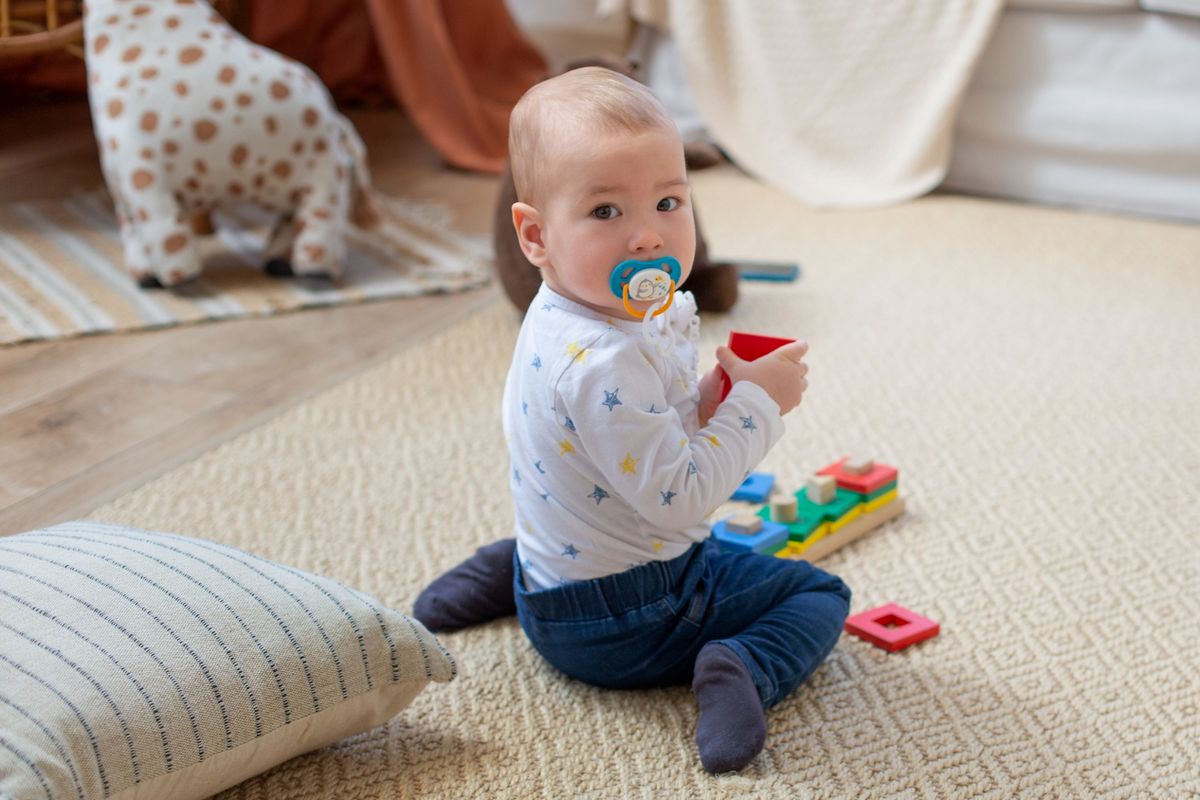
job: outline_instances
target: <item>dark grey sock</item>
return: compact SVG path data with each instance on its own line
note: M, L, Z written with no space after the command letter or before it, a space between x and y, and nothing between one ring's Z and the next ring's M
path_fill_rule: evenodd
M479 548L474 555L433 581L420 595L414 604L413 616L432 632L454 631L516 613L513 591L515 539L509 538Z
M692 687L700 711L695 737L703 768L713 774L742 770L763 749L766 735L765 715L757 690L744 663L730 648L718 643L704 645L696 659Z

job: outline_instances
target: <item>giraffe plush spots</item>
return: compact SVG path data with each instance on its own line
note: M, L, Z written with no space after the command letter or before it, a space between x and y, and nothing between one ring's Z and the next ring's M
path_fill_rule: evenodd
M203 0L87 0L85 26L89 98L105 179L116 208L127 269L144 286L173 285L197 276L202 271L190 218L230 204L252 203L280 215L263 258L270 265L286 259L296 274L340 275L345 251L343 234L356 204L369 188L365 148L351 123L337 112L325 87L308 68L245 39Z

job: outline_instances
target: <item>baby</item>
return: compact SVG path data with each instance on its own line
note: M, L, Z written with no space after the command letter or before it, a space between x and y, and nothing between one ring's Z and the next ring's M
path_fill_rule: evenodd
M723 551L710 539L705 517L732 494L783 434L782 417L799 403L806 388L805 344L798 341L750 363L718 347L718 367L697 379L698 320L691 293L679 291L691 269L695 245L694 221L680 135L662 106L644 86L603 68L582 68L544 82L529 90L511 113L510 156L519 201L512 206L513 223L525 256L542 272L543 284L524 318L504 391L503 422L511 459L510 486L516 513L515 538L488 546L431 585L418 600L413 613L433 630L451 630L515 611L533 648L561 672L596 686L638 688L690 683L700 709L695 737L703 767L713 773L741 770L763 749L766 731L764 710L786 698L827 656L840 636L851 592L839 579L803 561ZM720 400L722 369L733 382L727 398Z

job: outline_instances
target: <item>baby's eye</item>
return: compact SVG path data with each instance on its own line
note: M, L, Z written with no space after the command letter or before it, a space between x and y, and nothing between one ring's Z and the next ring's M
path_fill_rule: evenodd
M661 212L667 212L672 211L679 207L680 201L674 197L666 197L659 201L656 209Z
M598 219L603 220L613 219L620 216L620 212L612 204L604 204L592 210L591 215Z

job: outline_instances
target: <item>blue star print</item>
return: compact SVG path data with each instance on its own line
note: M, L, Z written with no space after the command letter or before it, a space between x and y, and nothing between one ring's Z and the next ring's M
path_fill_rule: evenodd
M542 474L546 474L545 470L542 468L540 460L534 462L534 465L538 472Z
M607 390L603 390L605 398L602 404L608 407L609 411L611 412L615 406L623 404L618 397L619 387L611 392Z
M757 430L757 427L754 422L752 416L745 417L739 417L742 423L742 429L746 429L752 431Z
M521 483L521 478L518 470L514 468L513 473L514 479L518 485Z
M576 428L573 422L570 417L565 417L565 426L569 431L575 432Z
M539 355L535 353L534 359L533 360L532 365L536 370L540 370L542 363Z
M549 311L553 309L554 307L553 305L549 303L545 303L542 307L543 312L544 311Z
M697 473L697 469L695 463L689 460L688 473L689 475L693 475Z
M528 403L526 402L522 402L522 406L523 414L527 416L528 412Z
M562 555L568 556L575 559L579 552L573 545L569 544L565 544L565 547L563 551Z
M594 485L594 490L591 494L587 495L595 500L597 505L599 505L603 499L607 499L609 495L606 491L597 485Z
M669 490L660 492L662 499L662 506L671 505L671 500L677 493Z
M656 410L655 406L656 405L652 403L652 404L648 410L648 413L654 414L657 413L663 413Z
M548 493L544 493L539 495L544 502L548 502L549 498L549 494Z

